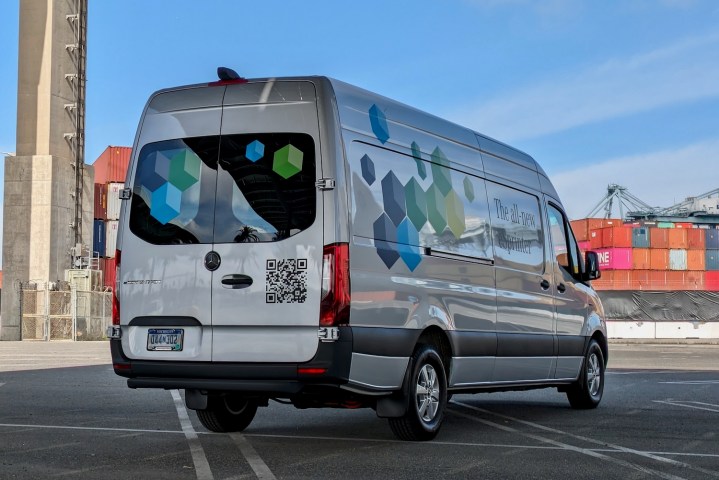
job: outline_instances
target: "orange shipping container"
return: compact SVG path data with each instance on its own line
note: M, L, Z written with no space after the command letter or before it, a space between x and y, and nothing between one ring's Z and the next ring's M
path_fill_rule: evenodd
M654 270L650 271L649 284L647 290L657 291L661 291L668 290L667 283L667 271Z
M112 182L124 182L127 172L131 154L131 147L126 147L108 146L102 154L97 158L93 164L96 184L106 184Z
M668 240L670 249L688 249L688 230L680 228L668 229Z
M650 277L651 271L644 269L642 270L635 270L631 271L631 290L648 290L650 283Z
M631 275L631 271L627 270L614 270L613 273L612 285L614 290L629 290L632 288Z
M634 270L648 270L651 268L650 263L650 249L642 248L634 248L632 253L633 267Z
M632 228L622 227L607 227L602 229L602 246L608 248L632 248Z
M706 269L706 255L704 250L687 250L687 269L691 271L701 271Z
M691 230L686 230L688 238L688 249L693 250L705 250L705 235L704 230L700 229L689 229Z
M669 270L669 249L659 249L652 248L650 251L650 270Z
M667 274L667 282L668 290L687 290L686 276L686 272L682 271L668 271Z
M669 233L670 229L658 228L650 228L650 247L660 249L669 249Z
M591 249L598 249L603 247L602 233L602 229L596 229L594 230L590 230L590 236L589 240Z
M579 242L588 241L590 237L589 236L589 230L588 226L589 222L588 219L582 219L580 220L574 220L570 222L573 231L577 241Z
M683 272L685 275L685 280L687 289L694 290L704 290L705 286L705 276L704 272L700 271L689 271Z

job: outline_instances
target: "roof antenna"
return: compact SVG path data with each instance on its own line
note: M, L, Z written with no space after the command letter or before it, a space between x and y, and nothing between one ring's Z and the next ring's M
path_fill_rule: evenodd
M218 78L222 81L237 80L243 78L238 75L236 71L227 67L218 67L217 72Z

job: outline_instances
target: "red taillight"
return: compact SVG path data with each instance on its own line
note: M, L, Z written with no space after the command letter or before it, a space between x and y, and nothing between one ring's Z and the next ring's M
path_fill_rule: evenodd
M322 296L320 308L320 326L332 326L345 325L349 323L350 298L349 255L349 245L345 243L338 243L325 246L323 250L322 285Z
M307 367L305 368L299 368L297 369L297 373L301 375L321 375L325 373L326 373L327 369L325 368L319 368Z
M206 85L211 86L223 86L237 84L243 84L248 83L248 80L244 78L241 77L236 79L222 80L211 82Z
M120 325L120 309L118 297L118 290L120 282L120 274L121 252L120 250L116 250L115 255L115 283L112 294L112 325Z

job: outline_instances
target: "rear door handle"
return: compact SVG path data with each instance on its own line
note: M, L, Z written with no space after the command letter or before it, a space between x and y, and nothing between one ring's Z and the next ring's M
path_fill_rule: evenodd
M240 274L230 274L222 277L221 281L222 285L226 288L239 289L245 288L251 286L253 282L252 278L246 275Z
M565 284L561 283L557 285L557 289L560 293L564 293L566 291L566 287Z

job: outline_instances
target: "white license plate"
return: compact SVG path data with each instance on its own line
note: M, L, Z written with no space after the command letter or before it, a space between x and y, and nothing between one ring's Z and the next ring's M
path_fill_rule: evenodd
M182 351L183 345L184 329L148 329L147 350L149 351Z

